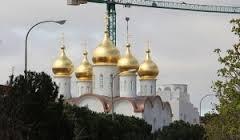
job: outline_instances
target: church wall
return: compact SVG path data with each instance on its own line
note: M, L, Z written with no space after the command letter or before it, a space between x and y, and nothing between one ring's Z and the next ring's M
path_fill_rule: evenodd
M179 104L180 104L179 100L175 99L172 100L168 102L170 103L173 115L173 116L172 120L175 121L176 120L180 120L180 113Z
M173 121L176 120L183 120L187 122L192 123L199 122L199 114L196 108L196 111L192 103L191 105L189 93L188 95L187 90L187 85L183 84L170 84L168 85L163 85L159 87L157 95L162 96L160 97L164 100L162 101L167 101L170 103L173 114Z
M142 114L141 116L142 113L138 113L134 112L134 109L132 104L130 104L132 103L126 100L123 101L115 102L114 105L114 111L116 114L120 114L128 116L134 116L138 118L142 118Z
M58 96L59 98L61 94L62 95L64 96L64 99L70 99L72 97L71 94L71 77L69 76L70 77L65 76L61 77L60 76L56 76L55 75L54 80L59 88L59 90L58 88L59 92Z
M145 104L143 115L143 119L150 125L152 126L152 132L154 132L156 127L157 122L155 121L157 121L155 116L156 116L155 112L152 111L152 104L148 101L146 101Z
M77 91L78 89L77 93L78 91L78 96L84 95L85 94L92 93L92 81L90 80L88 81L77 81Z
M103 105L99 99L92 97L88 97L83 99L82 99L78 105L80 107L86 107L93 111L100 113L105 111L104 110Z
M163 107L162 114L163 119L162 128L164 126L168 126L172 121L172 111L171 106L167 103L166 102L162 104L165 106Z
M193 124L200 124L200 116L197 108L194 108L194 113L195 111L194 115Z
M156 122L154 130L158 130L156 129L161 128L164 126L164 121L166 121L166 115L163 109L163 105L161 101L157 99L158 100L154 100L153 105L152 112L153 110L153 120L155 117L156 121Z
M156 94L156 80L154 79L152 80L140 80L140 91L138 96L155 96Z
M125 76L121 75L119 79L120 79L120 96L123 97L136 97L136 75L127 75Z
M112 92L111 89L112 76L118 73L119 70L118 69L116 65L94 65L93 68L93 93L95 94L107 96L111 97ZM114 97L119 96L120 96L119 91L119 76L116 76L116 78L114 78L114 82L113 93Z
M193 124L197 124L199 123L198 119L199 121L199 114L197 110L195 109L194 108L193 104L189 103L181 102L180 107L180 112L181 114L180 119L190 123Z

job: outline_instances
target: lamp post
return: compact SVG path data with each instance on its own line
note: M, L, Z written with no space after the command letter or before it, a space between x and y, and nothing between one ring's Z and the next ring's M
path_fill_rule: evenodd
M113 91L114 83L114 79L120 74L124 72L120 72L116 73L116 74L112 76L111 81L111 99L112 111L111 109L112 120L114 120L114 106L113 99L113 95L114 89ZM126 72L136 72L136 70L135 69L131 69L127 71L123 71Z
M200 101L200 108L199 106L200 110L200 116L201 118L201 114L202 110L201 112L202 106L202 101L207 97L211 96L215 96L216 98L216 95L214 94L208 94L204 96L203 96Z
M32 29L40 24L45 23L51 22L52 23L56 23L62 25L67 21L65 20L60 20L56 21L52 20L45 20L47 21L42 21L37 23L30 28L27 33L25 39L25 68L24 72L25 74L25 79L27 76L27 46L29 33L33 30Z

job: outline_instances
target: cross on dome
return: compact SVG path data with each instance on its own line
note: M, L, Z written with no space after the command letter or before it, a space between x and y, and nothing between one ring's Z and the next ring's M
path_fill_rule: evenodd
M61 33L60 43L62 51L63 50L65 49L65 40L64 33Z
M109 26L108 28L109 25L109 17L107 13L106 13L104 18L105 20L104 19L105 27L105 32L109 32L108 31Z

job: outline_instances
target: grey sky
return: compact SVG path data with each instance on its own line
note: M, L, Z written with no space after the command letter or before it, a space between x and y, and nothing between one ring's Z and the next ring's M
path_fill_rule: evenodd
M228 22L233 18L237 18L239 15L201 13L158 9L144 8L135 7L129 8L124 8L118 5L117 10L117 47L123 52L126 35L125 16L130 17L130 32L133 52L141 62L144 55L144 51L147 40L151 41L152 56L160 68L159 84L168 84L172 83L181 84L188 84L192 102L198 107L200 98L204 95L212 92L211 87L212 81L216 79L216 71L220 66L217 61L217 57L213 52L214 48L229 49L236 40L231 32L231 24ZM67 52L76 66L80 63L83 48L80 44L87 39L89 52L91 60L92 51L102 39L103 33L105 6L104 4L88 4L75 7L66 5L66 0L28 0L14 1L0 0L1 3L0 8L0 64L1 71L0 76L0 83L4 84L8 80L8 76L11 72L11 67L14 66L16 74L23 73L24 65L24 39L27 29L38 21L52 19L67 19L68 21L64 26L56 25L51 23L40 26L31 32L29 39L29 67L31 70L44 71L51 74L51 65L58 54L59 48L59 39L63 31L65 33ZM240 0L183 0L189 3L214 4L240 6ZM216 101L212 98L208 98L205 102L203 107L205 111L209 111L212 106L209 102Z

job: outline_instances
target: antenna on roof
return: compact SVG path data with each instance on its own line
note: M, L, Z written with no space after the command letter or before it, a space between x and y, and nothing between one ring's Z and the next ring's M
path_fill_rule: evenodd
M128 23L130 19L131 18L127 17L125 19L127 23L127 45L129 42L129 24Z

